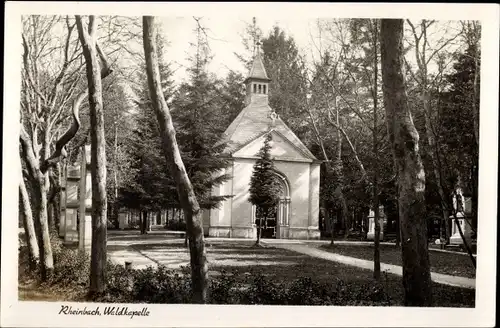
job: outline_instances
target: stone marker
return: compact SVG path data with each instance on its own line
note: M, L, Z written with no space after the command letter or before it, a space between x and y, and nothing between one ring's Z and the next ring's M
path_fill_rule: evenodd
M375 214L374 212L371 208L368 217L368 225L369 229L367 233L367 240L374 240L375 234ZM384 237L383 229L384 225L384 209L383 205L379 205L379 212L380 232L380 241L382 241Z
M79 231L79 250L89 251L91 247L92 231L92 218L91 214L92 208L92 189L91 180L90 157L90 145L86 145L82 147L81 154L81 175L80 182L79 205L80 222Z
M470 225L471 203L471 197L464 197L461 190L457 189L456 193L453 197L453 205L454 209L457 213L456 214L457 219L463 233L465 240L470 247L472 240L472 229ZM464 244L457 225L455 221L455 217L453 214L450 218L452 224L452 228L450 240L450 244L455 245L462 245Z
M125 228L129 227L130 223L130 216L128 211L120 211L118 214L119 228L120 230L124 230Z
M78 213L79 205L78 196L79 182L81 174L80 169L80 165L76 164L71 166L68 166L68 170L66 180L66 194L64 228L64 243L71 243L78 242Z

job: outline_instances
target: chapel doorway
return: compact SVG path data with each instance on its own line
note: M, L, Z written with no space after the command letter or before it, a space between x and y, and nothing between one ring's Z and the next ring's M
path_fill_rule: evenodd
M261 220L260 229L262 230L261 234L261 238L276 238L276 232L277 218L278 206L269 209L266 218L263 212L260 208L257 208L256 215L256 222L254 222L259 230L259 220Z
M289 184L285 176L281 173L275 172L276 175L280 184L280 197L278 205L269 209L266 217L264 217L264 211L253 206L254 218L254 222L257 228L257 233L259 233L259 219L261 222L261 238L278 238L276 239L288 238L289 219L290 197L290 191Z

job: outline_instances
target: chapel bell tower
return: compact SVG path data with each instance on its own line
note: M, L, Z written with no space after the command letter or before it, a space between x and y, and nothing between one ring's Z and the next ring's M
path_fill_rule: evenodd
M251 69L249 75L244 82L246 86L246 98L245 103L247 106L251 103L268 104L269 83L272 80L268 78L265 68L262 61L260 52L260 47L261 43L257 41L256 46L256 53L254 57Z

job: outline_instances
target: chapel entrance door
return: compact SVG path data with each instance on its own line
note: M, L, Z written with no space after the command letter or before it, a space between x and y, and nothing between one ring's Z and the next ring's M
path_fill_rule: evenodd
M264 218L264 214L262 210L254 207L255 219L255 223L258 230L259 224L259 220L261 220L262 238L275 238L279 239L288 238L289 223L290 193L289 185L284 175L275 171L276 175L280 184L280 196L279 203L274 207L269 209L266 219Z
M256 213L257 218L256 223L258 229L259 227L259 220L261 220L260 227L262 231L261 234L261 238L276 238L276 224L277 220L278 206L269 208L267 215L265 216L264 212L258 208Z

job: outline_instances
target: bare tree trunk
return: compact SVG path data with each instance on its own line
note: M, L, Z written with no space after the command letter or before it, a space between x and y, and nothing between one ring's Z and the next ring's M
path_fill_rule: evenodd
M139 213L140 219L140 228L141 234L146 234L147 226L147 211L141 211L143 212Z
M363 234L362 239L365 240L367 239L368 228L369 224L368 215L367 217L366 212L367 211L363 210L362 222L363 230Z
M413 32L415 40L415 54L420 76L416 80L420 87L423 104L425 124L426 135L432 167L435 178L439 196L442 215L442 219L445 223L445 238L447 242L451 232L449 225L449 213L448 198L443 186L442 169L440 160L439 147L435 139L435 132L432 126L434 119L432 114L431 97L429 91L429 85L428 66L430 59L437 53L437 49L426 60L426 50L429 45L427 30L432 23L425 20L421 20L421 33L418 37L415 26L408 19L407 21ZM445 44L452 41L450 38ZM435 83L435 79L431 84ZM422 48L419 47L421 43ZM442 68L440 68L442 75Z
M344 237L346 240L349 236L349 229L350 221L347 204L343 193L343 184L337 188L337 192L339 196L339 200L341 205L341 214L342 220L344 223L345 230L344 233ZM343 180L343 175L342 178Z
M117 203L118 197L118 161L117 157L118 149L118 135L117 137L118 127L116 120L115 122L114 134L113 157L113 181L114 197L114 201L112 205L112 219L116 227L120 226L119 225L118 220L118 201Z
M107 205L106 182L106 164L104 122L102 96L102 88L101 79L109 75L111 71L103 59L103 55L97 45L95 33L96 27L95 17L90 15L89 19L88 32L84 29L81 18L77 14L76 21L79 37L86 63L86 70L88 85L88 92L90 113L91 158L92 196L92 233L90 283L89 296L94 297L104 292L106 284L107 242Z
M425 190L425 175L419 152L418 142L419 138L418 133L414 126L408 104L403 67L403 31L404 21L395 19L382 19L381 30L381 54L384 98L388 131L393 147L394 156L398 172L399 206L402 240L403 280L406 306L432 306L432 297L429 256L428 252L427 231L424 194Z
M447 199L445 191L444 192L440 163L438 159L438 151L434 136L434 132L431 121L432 108L430 102L430 97L425 81L422 87L423 103L425 124L427 141L429 148L429 153L431 160L439 196L441 201L440 203L442 212L442 219L445 223L445 238L447 242L451 232L449 225L449 213Z
M331 164L325 149L324 144L311 111L307 103L306 109L308 113L312 127L323 154L324 159L327 163L326 169L329 171L331 170ZM323 207L325 211L325 225L328 224L330 225L331 241L330 245L334 247L334 226L333 217L330 216L330 212L326 202L323 202ZM341 127L337 126L337 131L339 131ZM332 122L331 120L328 121Z
M39 176L40 192L40 209L43 220L40 221L44 242L44 252L46 256L52 257L52 236L56 235L53 218L54 218L49 197L51 197L51 181L49 172L40 172ZM43 130L42 149L41 147L40 158L44 160L49 157L50 147L50 128L47 123ZM47 270L46 278L49 278L53 270Z
M471 213L472 216L471 221L472 228L476 233L476 237L477 239L478 219L478 164L478 153L476 152L474 157L472 161L472 184Z
M341 155L342 155L342 137L341 133L340 124L339 110L337 105L335 101L336 116L337 134L337 147L335 163L334 164L335 166L334 170L337 177L337 181L336 181L338 185L336 191L337 198L340 203L342 211L341 210L342 221L344 224L345 229L344 234L345 239L347 239L349 235L349 220L348 209L345 198L343 192L344 187L343 166Z
M472 252L472 251L463 232L459 221L457 217L456 212L453 212L454 222L456 225L460 235L465 248L474 267L476 270L476 260L473 255Z
M335 233L334 220L333 216L330 215L330 209L326 207L325 208L325 222L328 222L330 226L330 235L331 233L330 245L332 248L335 244L334 239Z
M469 244L467 239L466 239L464 234L457 216L457 212L462 212L464 221L468 224L466 216L464 212L464 208L465 204L464 205L462 195L461 180L460 175L458 175L456 183L454 188L453 193L455 199L456 205L452 213L453 213L454 222L461 237L464 246L468 254L475 269L476 269L476 260L473 255Z
M45 179L47 178L46 175L41 172L39 163L33 151L33 145L30 138L24 129L24 127L21 127L20 136L20 140L22 148L22 153L28 169L29 174L32 178L33 193L35 205L35 218L38 225L35 230L38 236L38 241L41 270L41 280L47 280L50 276L54 268L53 255L52 251L47 213L47 192Z
M52 233L55 229L55 210L52 202L51 197L48 199L47 210L48 223L49 229L49 233Z
M54 268L53 256L50 238L50 233L48 219L48 212L47 191L45 181L46 176L40 173L40 174L37 180L36 192L37 206L37 214L40 227L39 245L40 249L40 259L42 264L41 269L42 267L41 275L42 280L48 280L52 273Z
M396 204L397 212L396 227L396 247L401 247L401 233L399 215L399 206L397 201Z
M342 134L350 148L353 154L353 156L358 166L361 173L361 176L360 181L363 181L366 177L366 171L363 164L360 159L357 151L345 130L340 125L339 121L335 122L328 118L328 122L337 129L337 132Z
M479 84L479 76L480 72L479 65L477 45L476 46L476 52L474 58L474 70L473 91L472 95L473 113L473 117L474 135L477 149L479 147L479 108L478 104Z
M58 215L60 212L58 205L58 201L60 189L59 181L57 178L57 172L48 172L51 181L49 189L47 201L48 201L48 216L49 234L50 232L52 242L59 242L58 234L56 224L58 220Z
M35 230L34 221L28 194L25 183L23 177L21 177L20 186L19 184L20 199L22 203L23 217L23 224L25 232L26 240L28 248L30 261L30 268L32 269L36 268L39 262L39 248Z
M381 229L380 224L378 178L378 141L377 137L378 123L378 53L378 21L375 19L374 27L373 40L374 60L373 64L374 74L372 90L372 96L374 108L373 109L373 143L374 165L373 190L374 218L375 222L374 247L374 277L377 281L380 280L380 233Z
M167 165L176 183L179 199L184 212L186 222L189 241L193 296L193 302L198 303L206 303L208 284L208 267L204 243L203 230L202 213L186 171L180 154L170 113L163 95L161 84L157 53L156 38L156 31L154 17L148 16L143 16L143 38L148 81L150 96L159 124L162 144Z
M153 217L154 219L153 213L149 212L148 215L148 232L152 232L151 231L153 228Z
M479 87L480 89L479 80L480 69L479 64L479 51L478 49L479 45L479 42L476 43L476 51L474 61L474 66L475 70L474 72L473 93L473 97L472 101L473 105L474 134L475 140L475 150L474 154L472 176L472 197L471 201L472 219L472 226L477 232L478 206L478 164L479 142L479 100Z
M61 207L60 201L61 195L61 173L62 167L61 163L57 163L55 167L55 171L53 176L54 180L52 184L54 189L54 193L51 202L54 212L54 225L56 236L58 235L59 227L60 223Z
M378 189L377 173L374 173L374 185L373 189L374 195L374 219L375 223L374 240L374 277L377 281L380 280L380 236L381 228L380 223L379 202Z

